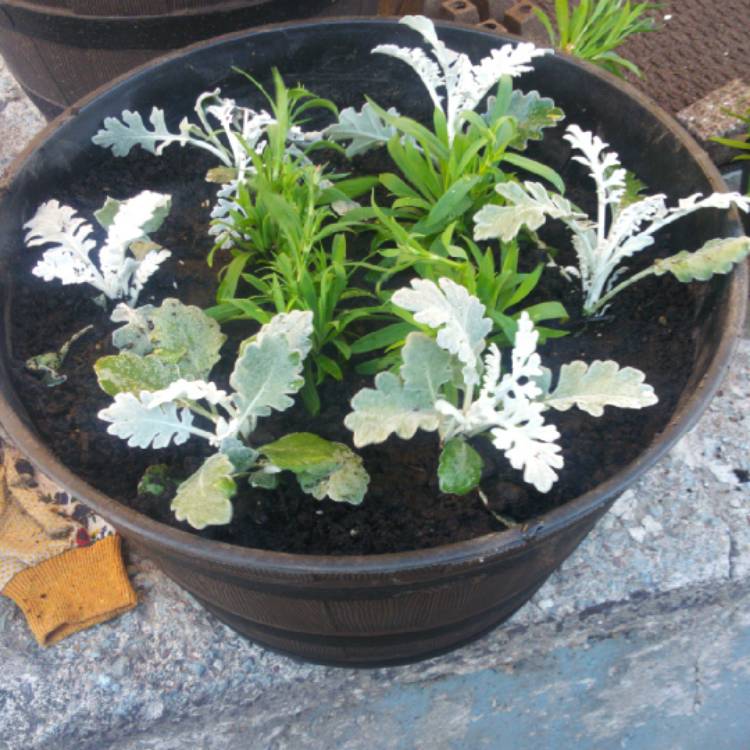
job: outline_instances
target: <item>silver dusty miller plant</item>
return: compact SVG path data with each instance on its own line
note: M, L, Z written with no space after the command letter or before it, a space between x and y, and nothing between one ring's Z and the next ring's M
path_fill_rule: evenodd
M409 15L402 18L399 22L418 32L429 46L430 54L420 48L408 48L390 44L377 45L372 51L402 60L416 72L435 106L445 114L450 142L462 127L463 113L474 111L494 85L505 76L516 77L532 69L530 64L534 58L550 53L552 50L536 48L532 43L505 44L475 65L466 54L450 49L438 38L433 22L426 17ZM386 122L368 101L359 111L352 107L341 110L338 123L325 129L325 135L333 140L351 140L346 154L352 156L373 147L385 144L398 131L394 126ZM386 114L397 116L396 108L390 108Z
M523 471L523 479L541 492L549 492L563 464L557 427L544 421L544 413L550 409L565 411L575 406L594 416L601 416L606 406L637 409L657 403L653 389L644 383L644 373L631 367L622 368L614 361L595 361L590 364L578 360L562 366L554 387L551 372L542 366L537 349L538 333L526 312L521 315L509 362L504 363L498 347L485 341L493 326L482 304L463 287L444 277L437 282L418 279L393 294L392 303L413 314L415 322L437 331L435 339L421 332L409 333L402 351L402 363L398 374L383 371L375 377L375 387L362 389L352 398L352 412L344 419L357 447L383 442L393 435L409 440L419 429L438 432L442 447L439 466L440 488L445 492L464 494L478 486L483 468L482 458L467 440L476 436L488 436L495 448L503 452L513 468Z
M738 237L711 240L695 252L683 251L667 258L656 260L651 266L617 283L625 272L622 264L638 252L654 245L656 232L674 221L704 208L728 209L733 205L746 212L750 209L750 200L738 193L714 193L704 198L700 193L679 200L677 206L669 207L664 193L626 201L626 173L617 154L606 150L608 146L602 139L576 125L569 125L565 137L580 154L572 158L588 168L596 186L597 214L595 221L562 196L550 192L538 182L497 184L496 191L505 200L505 205L486 205L475 214L475 240L499 239L505 242L513 240L523 226L535 231L549 218L561 220L571 230L578 263L577 271L585 298L583 307L584 315L592 315L604 308L614 296L635 282L650 275L672 274L680 281L707 280L714 274L728 273L734 265L750 254L750 238Z
M303 491L317 498L357 504L363 500L369 480L360 458L346 446L309 433L291 433L271 443L252 448L249 444L260 418L291 408L294 396L303 385L304 360L311 348L312 312L279 313L252 338L242 344L229 381L231 393L220 389L208 379L225 339L216 322L196 307L186 306L174 299L166 299L159 308L144 306L134 310L122 304L113 312L112 321L125 324L112 335L119 354L98 359L96 370L101 388L115 398L112 404L98 413L100 418L109 423L108 432L126 440L131 447L158 448L184 444L192 435L205 440L216 450L193 475L179 485L172 506L178 520L185 520L196 529L230 522L237 480L245 479L258 488L274 488L281 470L293 471Z
M109 198L94 216L106 233L106 240L99 246L93 237L94 229L71 206L62 205L56 200L45 202L24 226L26 230L25 241L29 248L49 246L44 252L42 258L31 271L46 281L58 280L65 284L89 284L110 300L127 299L131 304L135 304L145 283L171 253L150 240L150 235L159 229L171 209L171 196L145 190L131 199L120 201ZM97 249L97 263L91 256Z

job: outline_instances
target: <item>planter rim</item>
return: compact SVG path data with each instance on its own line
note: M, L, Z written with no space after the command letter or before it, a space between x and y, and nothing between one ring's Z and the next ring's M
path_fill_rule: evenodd
M729 313L717 350L698 388L677 409L667 425L642 454L603 483L518 528L488 534L465 541L424 549L385 554L325 556L268 551L209 540L151 519L95 489L61 463L35 431L20 418L4 392L0 391L0 422L14 442L43 473L112 523L121 533L136 535L143 546L158 545L162 551L179 557L187 554L222 567L254 569L284 577L314 574L324 575L404 572L435 567L453 567L507 553L539 541L605 505L654 465L677 441L695 425L719 387L731 361L744 322L748 291L748 270L746 262L735 268L726 290ZM283 22L231 33L197 43L154 59L114 79L67 108L44 128L11 163L1 184L6 192L31 155L59 129L103 95L148 74L163 63L233 41L289 29L340 26L379 26L385 29L398 26L395 18L359 17ZM628 83L592 65L556 51L553 55L563 62L604 80L648 110L685 148L700 166L714 191L727 190L720 173L691 135L658 105ZM443 30L460 29L487 37L500 44L521 41L518 37L500 35L463 24L435 21L436 27ZM737 233L741 232L737 209L730 211Z

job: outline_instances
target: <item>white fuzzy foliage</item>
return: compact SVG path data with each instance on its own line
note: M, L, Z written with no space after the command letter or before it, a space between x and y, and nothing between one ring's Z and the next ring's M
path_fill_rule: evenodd
M220 405L225 403L227 399L227 393L217 387L214 383L198 380L190 381L183 379L179 379L160 391L152 393L149 402L150 406L154 407L174 402L178 403L188 401L197 402L203 400L212 405Z
M652 387L644 382L645 377L643 372L631 367L620 368L616 362L609 360L605 361L597 360L589 364L576 360L561 367L559 379L554 391L543 393L543 403L548 407L564 412L575 406L595 417L603 416L605 406L636 409L656 404L658 400Z
M368 101L358 112L354 107L345 108L340 112L338 122L328 127L324 132L327 137L335 141L350 141L345 151L347 156L351 157L363 153L372 148L386 144L397 132L395 127L385 122ZM397 111L393 107L388 110L388 114L397 115Z
M275 121L265 109L258 111L237 105L233 99L222 97L220 89L200 94L193 107L199 122L195 123L184 117L176 133L169 130L166 124L164 111L156 107L152 109L149 119L151 129L146 125L140 113L124 110L120 118L106 117L103 126L91 139L94 144L111 149L115 156L126 156L136 145L156 155L161 155L165 148L173 144L190 145L207 151L215 156L224 166L236 169L239 175L245 172L251 160L250 156L242 141L251 149L262 149L261 142L269 125Z
M532 69L530 64L534 58L547 54L552 50L536 48L532 43L508 44L492 51L490 55L474 65L466 54L449 49L438 37L433 22L424 16L404 16L399 22L418 32L429 46L431 57L422 48L405 48L390 44L379 45L373 49L374 53L386 54L407 63L419 76L435 106L443 110L447 120L449 137L453 138L458 131L461 113L474 110L496 82L505 75L516 77Z
M219 453L210 456L196 472L179 486L171 505L177 520L186 521L193 527L200 530L210 525L220 525L228 523L232 519L233 509L231 499L236 491L236 485L233 478L234 468L229 456Z
M455 355L464 366L463 373L465 382L471 386L478 382L478 367L479 357L485 346L484 338L493 327L489 318L484 317L485 307L462 286L446 278L440 278L437 284L429 280L413 279L410 288L399 289L390 299L393 303L413 313L416 321L438 330L436 341L440 347Z
M474 215L475 224L474 239L478 241L497 238L507 243L516 237L522 226L534 231L543 225L548 217L554 219L571 217L586 218L585 214L577 210L568 200L557 194L550 194L539 182L526 182L522 185L516 182L507 182L496 185L495 191L507 201L503 206L487 204Z
M56 200L45 202L24 226L26 230L25 242L28 247L50 246L31 272L46 281L59 280L64 284L89 284L110 299L128 299L131 305L135 303L145 283L171 254L168 250L156 248L138 256L133 251L134 244L148 241L150 233L157 230L168 213L171 205L171 196L149 191L144 191L130 199L121 202L108 199L97 216L107 233L106 239L98 251L98 265L90 256L99 245L93 238L93 227L77 214L73 207L62 205Z
M523 471L524 480L541 492L549 492L563 464L557 427L544 422L544 412L551 407L561 411L575 405L593 415L600 415L606 405L638 409L656 402L653 389L643 383L644 374L632 368L619 369L615 362L595 362L589 367L580 361L564 366L555 392L549 393L550 372L543 368L537 349L539 335L527 313L521 313L512 351L505 367L499 349L493 344L486 348L484 337L489 331L485 324L484 307L464 289L442 278L437 284L420 280L394 294L393 301L415 312L415 319L439 330L435 340L419 332L409 334L402 352L403 363L398 375L387 371L376 375L375 388L364 388L352 398L352 409L344 424L353 432L355 446L384 442L393 434L408 440L417 430L438 431L443 445L453 438L468 438L488 432L496 449L501 450L514 468ZM455 389L462 395L457 398L450 392Z
M163 448L171 444L180 445L194 435L206 440L217 449L198 471L180 485L172 506L179 520L186 520L196 528L226 523L232 518L231 498L236 491L235 476L256 468L250 479L253 486L270 486L268 482L260 483L259 478L282 470L267 462L256 465L261 453L245 445L239 436L246 438L254 431L259 417L268 416L272 410L283 411L293 404L292 396L304 384L302 374L304 357L311 349L312 313L295 311L276 316L254 337L243 344L230 379L232 393L228 394L209 381L180 377L159 390L122 391L116 394L112 404L99 412L99 418L109 423L107 432L126 440L131 447ZM264 447L269 453L285 440L294 443L289 469L296 473L302 489L319 499L327 496L338 502L361 503L370 480L360 458L344 445L331 443L313 435L295 433ZM126 334L121 342L157 360L161 353L170 357L175 353L160 347L149 353L151 342L145 330L154 323L154 307L141 314L122 305L117 308L112 318L125 323ZM178 305L169 309L169 327L194 326L194 308ZM192 359L199 362L212 362L215 347L209 335L193 341ZM195 415L212 425L213 432L194 425ZM131 368L127 372L132 381L146 369ZM202 341L206 342L204 351L198 351Z
M178 408L177 404L172 402L165 403L161 400L159 392L154 393L143 391L138 395L127 392L119 393L115 396L113 404L99 412L99 418L110 423L107 432L127 441L128 445L132 447L157 449L166 447L172 443L179 445L185 443L192 434L207 436L204 432L193 427L193 416L188 408Z
M280 313L275 316L259 330L254 339L257 344L261 344L265 338L281 337L285 338L291 350L299 353L302 359L306 358L312 347L313 323L313 313L309 311L293 311L286 313Z
M254 430L259 417L268 416L272 410L282 411L292 405L291 395L297 392L303 383L302 374L303 361L311 346L312 314L308 312L294 312L276 315L256 336L243 345L230 380L233 392L229 394L206 380L179 378L160 391L118 394L113 405L99 412L100 418L111 423L108 432L129 440L130 445L140 447L165 447L173 439L176 445L183 442L192 434L203 438L216 446L241 434L246 437ZM148 354L152 344L146 332L158 312L149 306L144 314L121 305L115 311L112 318L127 323L118 343L142 354ZM208 371L214 360L216 344L207 333L202 339L207 347L205 353L199 350L201 339L193 340L191 358L196 361L209 363ZM194 327L194 308L179 305L171 311L170 326L182 329ZM214 432L210 432L193 426L191 410L213 421Z
M231 396L228 410L231 418L227 424L221 426L221 440L241 433L245 438L254 431L259 417L269 416L273 410L284 411L293 405L292 397L303 385L303 360L299 351L292 348L285 337L263 337L261 341L249 344L240 355L229 379L234 392Z
M229 168L234 177L220 188L211 215L212 219L225 220L232 211L242 211L236 200L238 186L246 174L254 172L251 152L262 153L266 146L268 128L277 121L265 110L258 110L238 105L235 100L221 95L221 89L201 93L195 102L194 109L197 121L184 117L180 123L177 132L170 131L166 124L164 111L154 106L149 117L150 128L144 121L141 113L124 110L120 118L106 117L101 128L92 139L93 144L110 149L115 156L125 157L136 145L158 156L170 145L191 146L209 152L225 167ZM299 126L292 126L288 132L289 152L303 157L301 146L322 140L325 134L315 131L304 132ZM235 239L230 223L213 222L208 234L216 238L218 247L230 248Z
M635 254L653 245L655 232L676 220L704 208L728 209L733 205L745 212L750 211L750 199L738 193L715 193L705 197L695 194L679 200L677 206L668 207L666 195L658 194L641 198L630 203L623 202L626 188L625 172L616 153L607 150L608 144L576 125L569 125L565 137L580 154L572 158L587 167L596 186L597 198L597 220L590 220L573 205L556 195L550 193L540 184L526 182L523 186L503 184L496 188L506 201L504 207L486 206L475 215L475 238L480 239L499 238L505 241L512 239L522 226L537 229L543 216L562 220L573 233L573 245L576 252L581 282L585 297L584 312L593 312L602 296L612 288L613 282L622 271L622 263Z

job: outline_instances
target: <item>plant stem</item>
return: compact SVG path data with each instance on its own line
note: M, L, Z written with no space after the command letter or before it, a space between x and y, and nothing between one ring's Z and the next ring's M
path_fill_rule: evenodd
M497 513L490 508L488 499L484 492L479 488L477 488L477 492L484 507L494 518L509 528L518 528L521 524L510 518L504 515Z
M615 296L626 288L638 281L648 276L653 274L656 270L655 266L650 266L640 272L635 274L616 286L592 305L584 308L584 313L587 317L593 315L607 304Z

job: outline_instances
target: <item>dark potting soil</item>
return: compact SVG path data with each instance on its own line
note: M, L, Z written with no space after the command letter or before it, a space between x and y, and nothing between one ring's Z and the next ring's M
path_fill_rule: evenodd
M68 467L109 496L166 524L193 531L175 520L168 506L176 484L198 468L211 449L195 437L185 445L157 451L132 450L120 439L109 435L96 413L112 401L99 389L93 368L94 360L113 351L110 339L114 326L93 300L89 287L45 283L30 273L39 253L26 250L16 263L12 307L13 376L18 392L38 432ZM542 494L522 482L522 478L488 442L478 438L474 444L486 459L482 488L495 512L523 523L591 489L636 458L668 422L692 366L694 347L691 335L698 308L697 296L676 282L663 278L641 283L616 299L608 318L577 328L572 335L546 343L542 358L553 370L566 361L608 359L644 370L659 397L659 405L640 411L607 408L604 418L595 419L575 409L565 413L550 412L548 417L561 431L565 466L551 492ZM477 492L463 497L441 494L437 486L438 439L434 434L420 433L410 442L395 438L360 451L372 481L362 506L317 501L301 492L292 476L285 476L279 491L271 492L241 486L234 500L235 517L228 526L205 529L200 536L249 547L308 554L371 554L419 549L468 539L505 528L482 506ZM208 214L215 189L202 178L212 163L184 150L172 148L160 159L138 152L125 159L104 159L95 179L88 174L54 198L77 207L87 219L108 194L123 199L145 188L173 193L172 214L154 239L172 250L173 256L142 292L139 304L156 304L169 295L205 307L213 303L217 270L206 268ZM322 412L312 419L299 403L290 411L264 420L253 439L259 445L293 430L310 431L351 445L350 434L342 424L352 394L372 381L350 372L344 383L326 383L321 390ZM49 389L24 368L25 359L61 345L71 334L91 323L93 330L76 343L62 369L68 380L61 386ZM147 466L166 463L174 480L162 497L138 494L137 485ZM216 378L220 385L234 361L238 342L253 333L256 325L237 321L226 328L229 337ZM537 292L538 299L559 298L565 290L570 311L581 308L575 294L553 272Z

